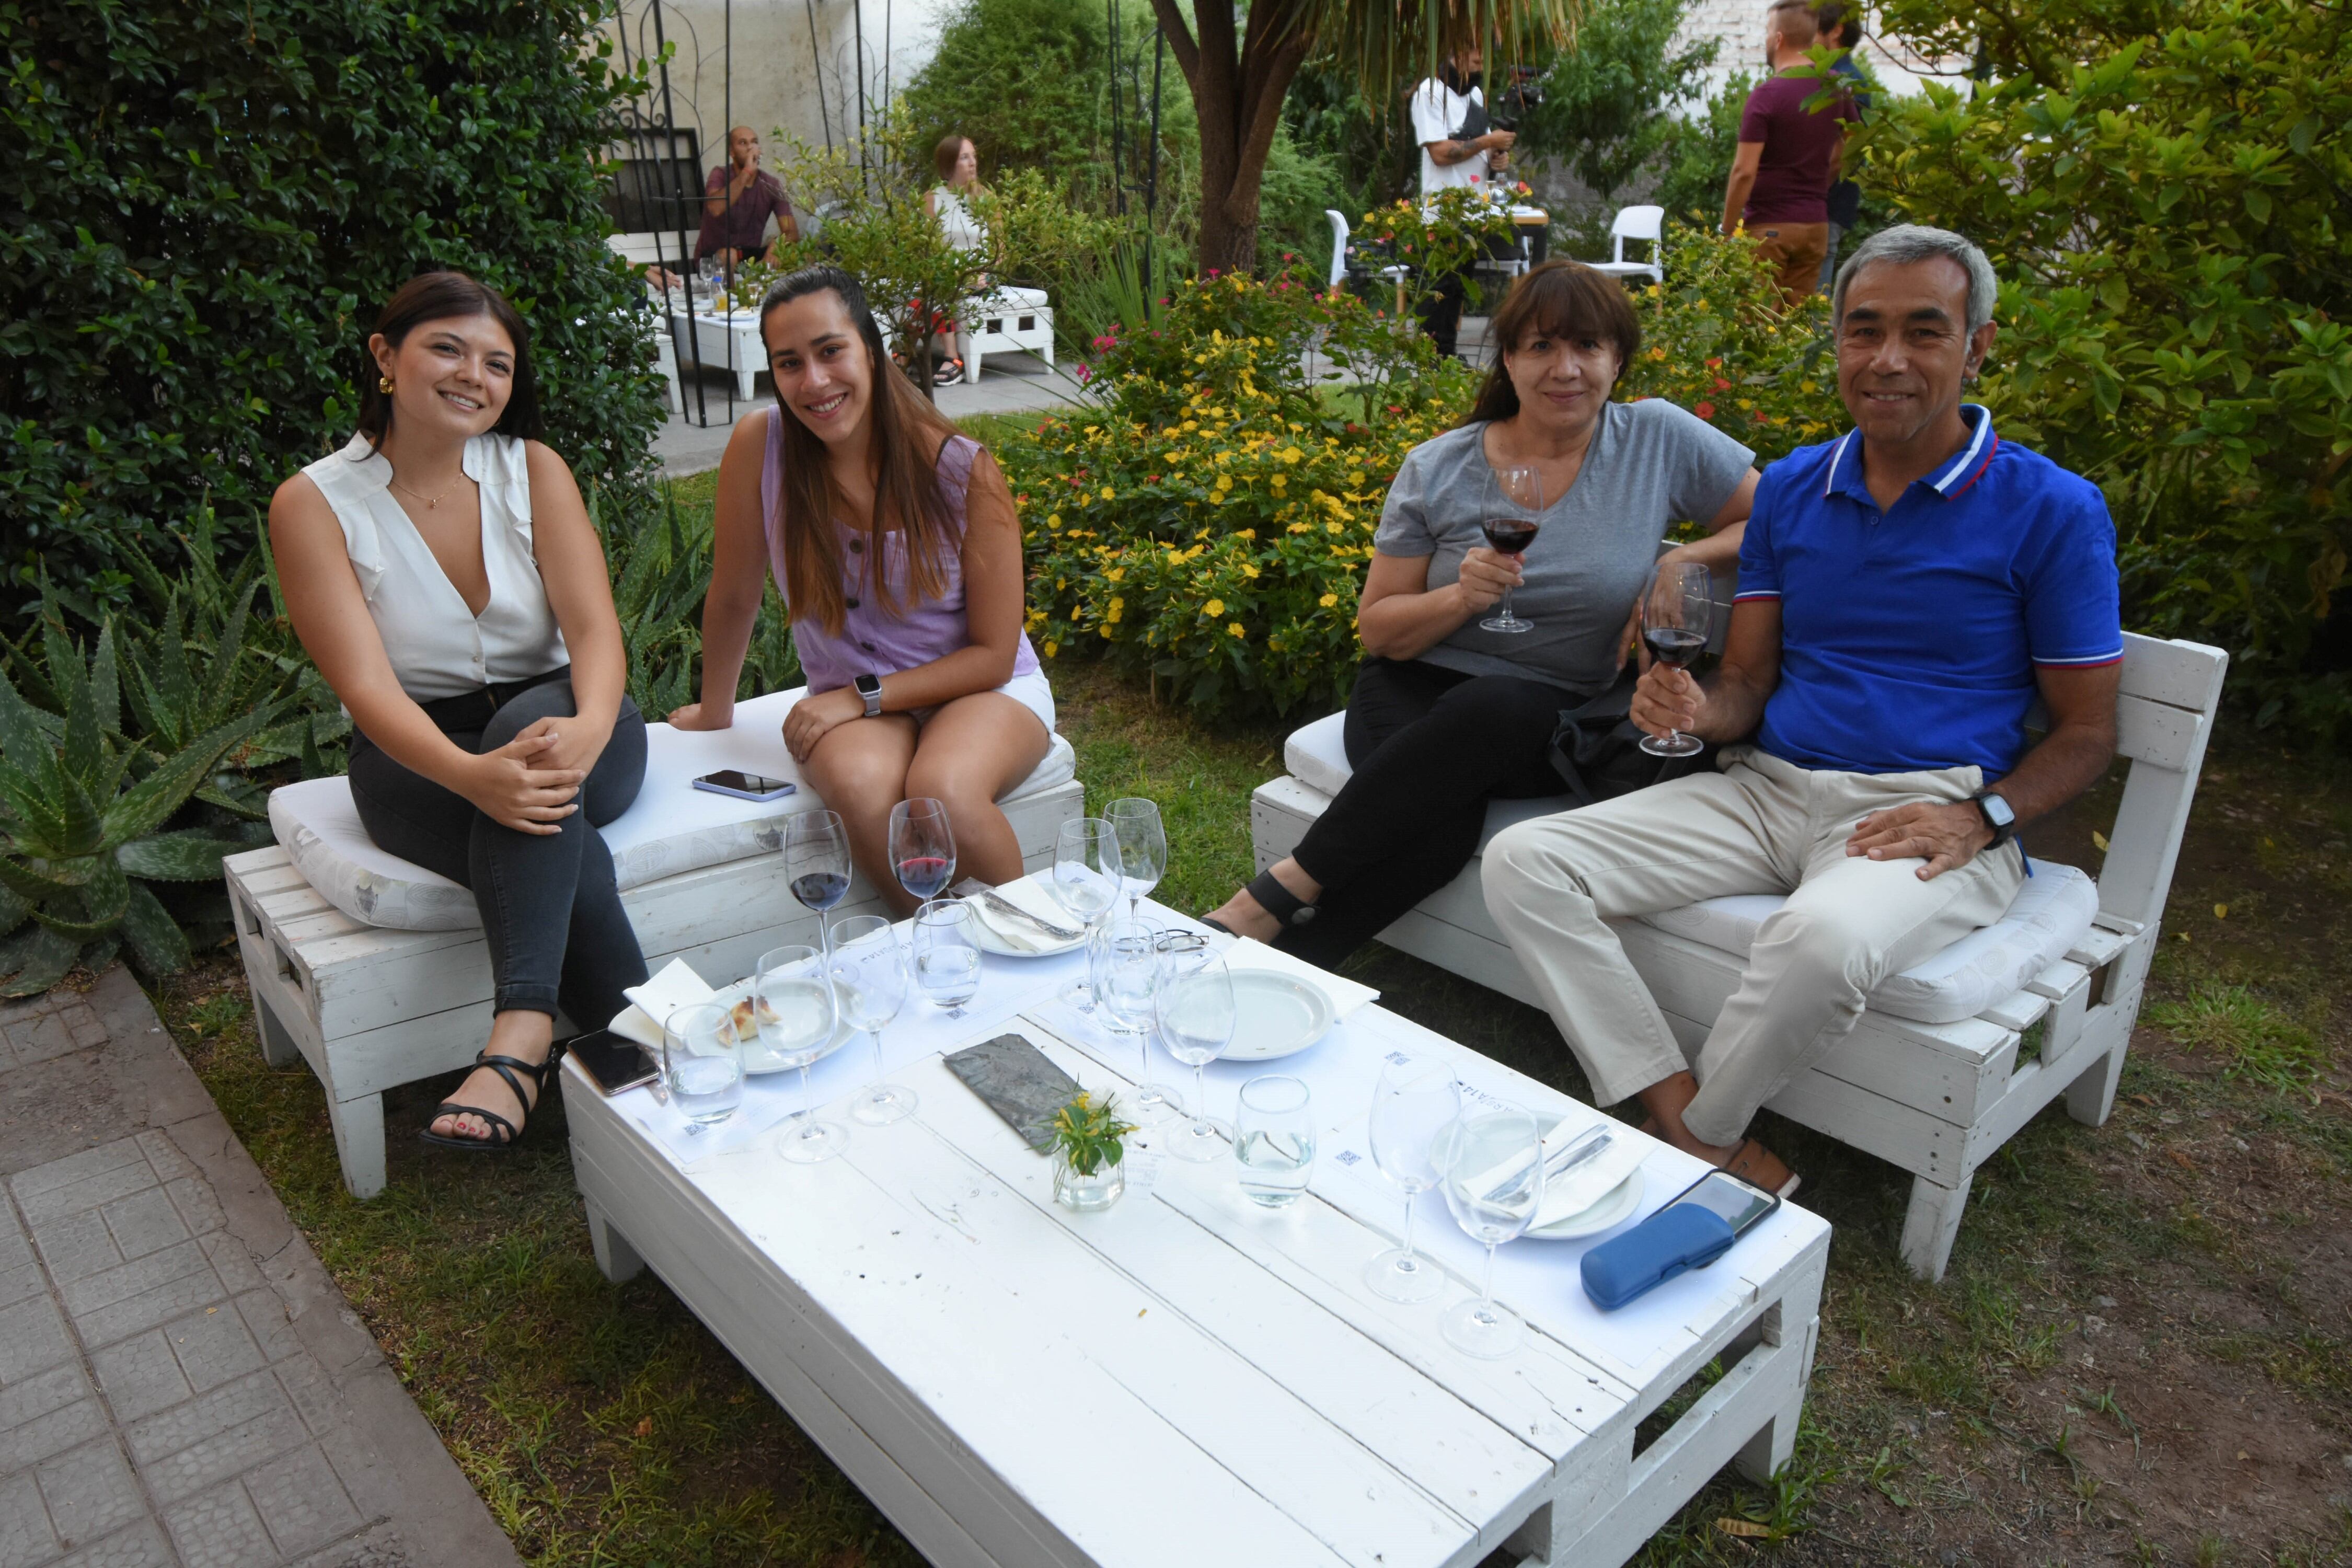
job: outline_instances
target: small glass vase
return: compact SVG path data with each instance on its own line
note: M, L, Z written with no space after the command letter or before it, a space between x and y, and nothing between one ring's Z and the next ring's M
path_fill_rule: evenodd
M1057 1202L1076 1212L1097 1212L1111 1206L1122 1194L1125 1185L1124 1160L1105 1159L1092 1173L1080 1173L1072 1165L1066 1152L1056 1152L1054 1167L1054 1195Z

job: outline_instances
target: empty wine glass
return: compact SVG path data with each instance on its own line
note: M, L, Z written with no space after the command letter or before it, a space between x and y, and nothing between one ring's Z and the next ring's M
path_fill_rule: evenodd
M1159 807L1154 801L1142 797L1123 797L1110 802L1104 816L1113 826L1118 849L1122 883L1130 901L1130 918L1139 916L1139 900L1153 890L1166 871L1168 847Z
M1406 1194L1402 1246L1378 1254L1366 1267L1363 1279L1374 1293L1392 1301L1416 1303L1433 1299L1444 1289L1443 1274L1433 1261L1417 1254L1413 1247L1413 1220L1418 1194L1437 1184L1442 1174L1437 1163L1442 1138L1460 1115L1460 1092L1449 1063L1411 1058L1387 1063L1381 1070L1369 1118L1370 1148L1380 1171Z
M1544 505L1540 471L1531 465L1491 467L1486 490L1481 528L1489 547L1500 553L1517 557L1531 546L1539 531ZM1512 589L1505 589L1496 614L1478 622L1481 630L1517 635L1533 630L1533 624L1514 615Z
M1654 658L1678 670L1685 669L1704 652L1711 633L1714 611L1713 577L1705 566L1686 562L1662 563L1642 605L1643 639ZM1643 752L1656 756L1688 756L1699 752L1705 744L1698 738L1670 731L1665 737L1644 736L1639 745Z
M688 1121L689 1135L699 1135L707 1127L729 1119L741 1103L744 1081L743 1063L727 1008L713 1003L675 1008L664 1022L662 1077L671 1102Z
M968 906L960 899L928 901L916 913L913 932L914 973L921 991L952 1018L962 1018L964 1005L976 994L982 977L982 955L973 930L974 919Z
M1217 1159L1223 1152L1220 1136L1230 1130L1206 1115L1205 1065L1222 1053L1230 1042L1236 1020L1236 1001L1232 979L1223 958L1212 957L1192 974L1171 979L1160 987L1155 1011L1160 1038L1172 1056L1196 1069L1196 1096L1192 1118L1171 1141L1170 1152L1189 1163L1202 1163Z
M919 1100L913 1090L880 1081L887 1071L882 1050L882 1030L901 1010L910 984L911 971L907 951L888 919L877 916L852 916L831 927L831 955L828 965L843 1021L871 1035L877 1081L852 1101L851 1116L872 1126L902 1120L916 1110Z
M1059 829L1052 885L1055 897L1085 927L1090 953L1099 921L1115 904L1124 883L1116 827L1106 819L1083 818L1064 823ZM1080 976L1064 994L1064 1000L1082 1012L1091 1012L1093 1002L1090 976Z
M847 1144L847 1129L815 1118L809 1075L809 1067L825 1053L839 1024L837 1002L821 954L814 947L794 944L771 950L760 958L751 984L752 1020L761 1044L782 1064L799 1068L803 1104L776 1145L779 1154L793 1163L814 1163L838 1156Z
M801 813L784 820L783 850L789 889L797 901L818 916L821 952L831 951L824 916L846 896L851 868L848 839L843 820L835 811L825 809Z
M913 797L897 803L890 811L887 851L897 879L908 894L919 900L934 900L953 879L957 859L956 845L944 804L931 797Z
M1465 1110L1446 1133L1440 1185L1459 1226L1487 1249L1480 1296L1447 1310L1440 1320L1443 1334L1458 1351L1485 1360L1503 1357L1517 1347L1525 1331L1520 1319L1493 1299L1493 1274L1496 1247L1521 1235L1540 1207L1545 1173L1539 1135L1535 1117L1521 1109L1483 1107Z

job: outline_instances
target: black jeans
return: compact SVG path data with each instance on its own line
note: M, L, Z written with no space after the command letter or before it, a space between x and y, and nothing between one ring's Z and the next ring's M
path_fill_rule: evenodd
M530 835L500 826L457 794L400 764L355 730L351 745L350 772L354 805L369 836L380 847L470 888L481 912L493 967L496 1011L562 1012L585 1029L601 1028L628 1004L623 988L644 983L648 973L637 940L621 904L610 853L596 828L620 816L638 795L646 760L646 723L633 702L625 698L611 738L581 788L578 811L562 819L557 835ZM573 715L576 706L567 666L540 678L420 705L455 744L478 754L498 749L540 718Z
M1350 780L1297 845L1293 856L1324 889L1312 921L1286 929L1273 945L1328 969L1459 873L1475 852L1491 798L1531 798L1560 794L1566 788L1548 756L1561 710L1580 704L1581 694L1529 678L1467 675L1426 662L1367 658L1360 668L1347 711L1343 742L1354 771Z

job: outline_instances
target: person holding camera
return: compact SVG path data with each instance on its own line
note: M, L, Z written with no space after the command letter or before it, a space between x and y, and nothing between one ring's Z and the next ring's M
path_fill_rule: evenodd
M1437 75L1421 81L1411 96L1410 108L1414 137L1420 147L1420 192L1424 202L1448 188L1479 188L1505 168L1517 133L1491 127L1480 82L1484 51L1475 44L1461 47L1441 66ZM1422 323L1442 354L1452 357L1456 350L1459 321L1465 295L1465 278L1458 272L1432 280L1434 293L1421 308Z

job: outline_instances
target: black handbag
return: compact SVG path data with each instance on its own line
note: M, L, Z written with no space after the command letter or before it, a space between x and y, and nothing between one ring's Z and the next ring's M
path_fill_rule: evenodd
M1686 757L1656 757L1640 749L1643 732L1627 717L1638 676L1630 668L1610 687L1575 709L1562 709L1549 748L1549 759L1577 806L1584 806L1714 766L1715 745Z

